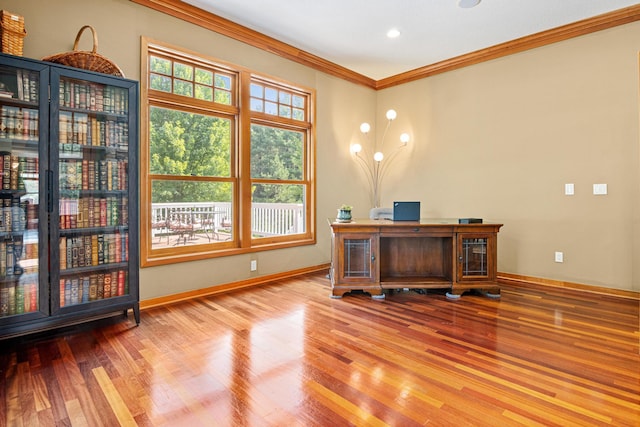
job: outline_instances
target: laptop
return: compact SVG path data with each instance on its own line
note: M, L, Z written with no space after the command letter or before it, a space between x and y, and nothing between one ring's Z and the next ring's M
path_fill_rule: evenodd
M398 201L393 203L393 221L418 221L420 218L420 202L402 202Z

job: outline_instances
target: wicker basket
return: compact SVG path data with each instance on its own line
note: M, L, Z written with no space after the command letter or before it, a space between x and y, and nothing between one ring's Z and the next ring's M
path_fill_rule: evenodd
M21 15L14 14L5 10L0 10L0 31L1 35L0 40L0 44L2 53L6 53L18 56L23 56L23 42L26 35L26 31L24 27L24 19Z
M93 27L86 25L80 29L76 37L73 47L73 51L69 52L61 53L43 58L43 61L53 62L64 65L116 76L124 77L124 73L117 65L107 58L97 53L98 43L97 33ZM93 47L92 51L77 51L80 38L85 29L90 29L93 35Z

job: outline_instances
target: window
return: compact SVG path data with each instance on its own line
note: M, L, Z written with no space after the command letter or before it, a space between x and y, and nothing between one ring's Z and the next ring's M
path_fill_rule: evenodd
M313 130L312 118L313 92L247 70L176 50L157 43L144 41L144 74L149 78L142 84L141 199L141 264L146 266L314 243ZM244 109L240 99L247 99Z

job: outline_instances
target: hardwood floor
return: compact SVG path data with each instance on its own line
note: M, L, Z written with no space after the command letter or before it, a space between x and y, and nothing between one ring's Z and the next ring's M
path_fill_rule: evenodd
M143 311L139 328L131 321L108 322L95 329L76 327L58 333L0 341L0 426L324 426L363 425L508 426L513 425L640 426L639 301L552 288L519 288L506 284L499 300L466 293L459 301L448 301L442 293L399 292L379 302L363 294L346 295L343 299L329 299L329 284L324 275L315 274L252 289L234 292Z

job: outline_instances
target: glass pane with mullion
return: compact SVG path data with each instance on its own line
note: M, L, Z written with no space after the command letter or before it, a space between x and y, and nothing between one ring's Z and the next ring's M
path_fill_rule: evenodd
M280 105L279 110L279 114L277 114L281 117L287 118L291 118L291 107L283 105Z
M201 84L196 84L195 91L195 98L207 101L213 101L213 88L209 86L199 85Z
M150 107L150 173L157 174L178 176L231 177L231 136L232 124L230 119L209 115L204 115L157 107Z
M174 82L174 92L175 94L189 97L193 97L194 87L193 89L193 84L190 82L185 81L177 79L175 79Z
M252 211L251 215L252 233L252 238L262 238L306 233L306 227L305 190L307 185L299 184L254 184L252 195Z
M233 185L229 182L178 180L152 180L151 233L150 231L152 249L159 249L176 246L194 246L227 241L231 240L233 235L232 224L232 203Z
M251 98L250 101L250 107L251 111L262 112L264 111L264 104L262 100L261 99Z
M273 115L277 115L278 113L278 104L271 102L265 102L265 111L263 111L267 114Z
M154 56L150 56L150 70L155 73L163 74L168 76L172 76L172 61L162 58Z
M264 98L269 101L276 102L278 101L278 90L270 87L266 87L265 90L265 94Z
M193 66L176 62L174 65L174 77L184 80L193 81L194 77L194 70Z
M304 121L305 119L305 117L304 110L294 108L292 111L292 118L299 121Z
M215 78L215 87L227 90L231 90L232 88L232 78L229 76L216 73Z
M150 85L151 89L157 90L169 93L171 92L171 87L172 79L169 77L156 74L150 74Z
M256 98L262 98L264 97L263 92L263 86L260 85L255 83L251 83L250 86L250 96Z
M293 95L292 98L292 105L297 108L304 108L305 106L305 97L304 97L297 95Z
M282 91L283 90L279 91L279 103L281 104L290 105L291 103L291 95L289 92L283 91Z
M196 68L195 78L195 82L201 84L209 86L213 86L213 72L206 70L198 68Z
M227 105L231 105L232 103L232 97L230 92L220 89L215 88L214 93L214 101L221 104Z

